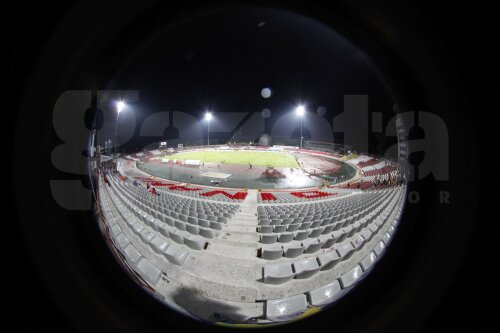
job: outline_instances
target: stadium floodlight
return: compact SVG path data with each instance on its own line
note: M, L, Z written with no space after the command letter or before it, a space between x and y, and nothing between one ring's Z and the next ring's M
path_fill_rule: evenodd
M115 138L114 136L115 142L114 141L115 147L115 154L116 156L117 144L116 139L117 135L117 131L119 114L123 111L126 106L125 102L124 102L121 100L116 103L116 107L117 115L115 127Z
M207 122L207 146L209 146L209 127L210 121L211 121L213 117L211 112L207 111L205 114L205 119Z
M205 117L206 120L209 121L214 117L212 115L211 112L206 112Z
M297 114L301 117L304 116L305 112L305 107L302 105L298 105L300 106L297 106L296 110Z
M302 131L303 125L303 119L305 112L305 107L302 105L300 105L296 107L296 113L299 115L300 119L300 147L302 150L303 142L303 129Z
M120 100L121 101L119 101L116 103L117 107L117 112L120 113L125 107L126 106L124 102Z

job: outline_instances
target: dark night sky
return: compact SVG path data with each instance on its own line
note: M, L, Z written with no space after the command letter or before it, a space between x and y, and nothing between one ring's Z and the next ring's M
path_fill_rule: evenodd
M160 141L162 137L138 138L145 120L151 114L163 111L178 111L192 114L197 119L201 119L206 108L213 110L215 117L211 137L225 141L233 134L234 126L239 121L228 122L220 121L231 113L261 112L265 108L271 110L271 117L265 120L261 117L259 126L246 125L244 135L256 138L262 133L275 133L277 129L272 127L279 117L293 110L298 103L305 103L308 111L316 114L316 124L311 124L304 120L305 137L331 140L333 136L331 128L332 117L342 112L344 94L367 94L369 99L369 112L391 112L393 102L381 79L367 57L362 51L329 27L306 17L280 10L247 8L235 8L206 13L187 18L158 32L155 36L144 36L142 43L131 52L124 56L121 68L110 82L112 89L139 90L139 101L130 104L133 112L125 112L120 115L118 142L126 142L125 148L132 149L143 147L147 142ZM173 129L177 122L173 118L173 126L163 131L163 138L168 140L179 138L183 141L187 137L204 138L205 125ZM109 117L101 133L99 142L112 137L115 125L113 111L108 109ZM266 87L272 88L273 95L265 100L259 92ZM159 117L157 122L163 122L163 129L168 127L168 117ZM326 115L318 116L317 109L320 105L327 109ZM191 118L183 123L195 123L195 119ZM296 136L298 122L294 124ZM323 122L323 126L317 126L318 121ZM196 131L193 135L185 131ZM278 129L285 132L289 129Z

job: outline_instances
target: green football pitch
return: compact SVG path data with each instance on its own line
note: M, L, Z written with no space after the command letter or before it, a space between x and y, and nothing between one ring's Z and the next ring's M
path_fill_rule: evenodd
M179 153L164 157L169 159L186 160L199 160L208 163L219 163L230 164L247 165L250 163L254 166L267 166L269 165L275 167L299 167L295 159L291 154L284 152L273 152L251 151L196 151L194 152Z

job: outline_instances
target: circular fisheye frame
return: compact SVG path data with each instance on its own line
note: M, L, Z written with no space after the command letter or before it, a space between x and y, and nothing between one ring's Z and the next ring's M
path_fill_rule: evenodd
M98 221L116 257L138 283L169 307L200 321L217 324L245 326L263 326L296 321L335 304L367 277L380 260L396 233L406 198L407 163L403 121L390 112L395 101L367 58L357 56L363 52L332 29L312 19L285 11L265 9L230 9L202 15L156 34L126 61L110 80L110 90L100 95L107 122L89 138L96 153L90 160L96 192L96 211L103 211ZM366 138L354 135L339 140L333 135L332 120L336 115L327 110L344 109L345 132L356 133L358 126L372 116L379 132L384 128L394 128L394 139L388 143L374 138L376 149L369 149ZM276 90L296 92L291 100L286 94L273 97L273 113L247 89L254 80L272 81ZM188 62L180 62L170 50L186 48L197 55ZM237 32L238 39L212 49L228 28ZM341 95L354 88L367 91L368 95ZM368 111L367 96L378 102L379 109ZM273 92L265 87L260 94L267 102ZM336 95L329 91L328 86L337 86ZM134 130L136 121L140 121L140 131ZM320 63L332 63L326 70ZM177 71L172 70L171 63L177 63ZM320 48L321 57L312 56ZM208 23L211 28L200 31ZM396 143L397 149L387 149Z
M463 17L437 4L433 11L421 11L423 4L391 6L378 1L292 2L269 7L191 0L173 5L165 2L122 2L119 7L111 3L73 2L41 16L34 6L22 10L21 33L12 49L13 99L20 103L16 121L8 122L15 133L12 183L19 223L8 223L7 267L13 267L14 310L28 303L40 310L21 314L33 323L95 332L218 331L225 328L272 327L276 330L359 332L429 332L487 323L488 311L480 319L469 315L468 305L484 302L476 284L493 285L490 261L483 262L495 242L484 242L483 234L495 235L486 225L494 197L480 187L491 187L491 174L480 168L482 160L492 169L491 156L483 140L485 116L470 110L494 110L487 104L480 76L472 73L489 61L476 61L462 45L482 46L473 42L478 30L462 29Z

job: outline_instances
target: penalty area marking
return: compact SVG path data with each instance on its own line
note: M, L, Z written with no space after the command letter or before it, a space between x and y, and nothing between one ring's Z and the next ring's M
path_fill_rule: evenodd
M222 179L226 179L232 175L230 174L214 172L204 172L206 173L202 173L199 175L206 177L217 178Z

